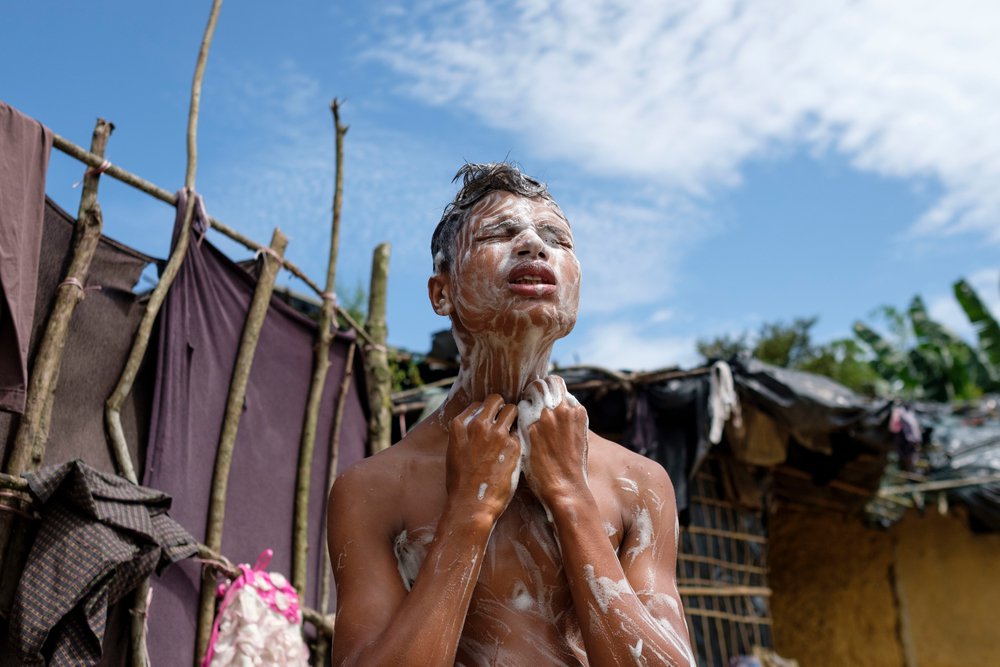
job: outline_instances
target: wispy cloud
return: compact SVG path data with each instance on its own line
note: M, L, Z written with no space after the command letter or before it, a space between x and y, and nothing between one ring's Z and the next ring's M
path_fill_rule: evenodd
M697 195L738 182L745 161L789 145L840 152L859 169L899 178L936 179L944 193L909 230L915 236L973 232L1000 244L1000 105L1000 83L995 63L1000 62L1000 4L964 0L948 3L907 0L816 0L806 3L772 1L610 0L582 3L569 0L523 0L514 2L433 2L409 14L410 23L394 17L375 56L409 78L408 93L431 104L458 106L491 126L516 133L537 155L579 165L594 175L632 178Z
M564 208L572 223L583 272L581 314L606 314L623 310L631 306L661 302L675 292L684 255L692 245L705 238L714 228L697 208L680 201L673 203L660 197L635 197L630 203L571 195Z
M574 346L573 357L586 363L616 369L645 370L674 366L689 367L698 362L694 337L668 335L654 329L627 322L612 322L594 326L587 331L583 341Z
M288 255L314 278L325 274L329 240L334 171L334 133L329 104L333 95L325 91L319 80L294 61L286 60L266 69L246 69L222 72L216 92L213 136L220 145L214 148L223 158L211 160L204 182L212 185L205 195L212 213L246 231L255 239L266 242L274 226L280 226L290 237ZM450 169L441 167L435 152L418 139L371 123L348 102L341 110L342 121L351 127L345 139L344 197L338 281L348 288L359 275L366 279L371 249L382 241L392 241L394 254L404 266L419 263L423 277L430 272L429 239L433 224L451 193L447 179L433 180L431 174ZM413 234L415 226L427 233Z

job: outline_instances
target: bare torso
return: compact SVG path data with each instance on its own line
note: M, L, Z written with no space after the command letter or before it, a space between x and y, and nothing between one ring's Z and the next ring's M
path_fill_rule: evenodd
M469 667L481 665L588 665L580 629L556 538L542 506L522 480L514 497L496 524L487 545L458 646L456 663ZM355 470L366 477L372 488L382 489L369 529L386 536L385 548L392 550L402 585L409 590L419 572L447 499L445 454L448 444L447 435L430 421L416 428L406 439ZM600 511L602 527L612 548L618 553L624 534L632 528L639 487L652 462L591 433L588 460L589 484Z

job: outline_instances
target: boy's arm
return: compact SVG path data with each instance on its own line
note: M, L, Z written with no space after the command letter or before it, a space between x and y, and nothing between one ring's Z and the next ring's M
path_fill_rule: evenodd
M620 560L607 539L598 506L586 480L587 446L587 412L568 395L560 378L549 376L546 388L528 392L529 404L537 399L553 406L542 410L535 424L519 425L530 447L530 463L525 473L532 490L551 514L586 649L591 665L647 664L652 665L695 665L675 583L676 547L676 513L673 489L663 468L650 462L636 466L635 478L624 492L630 517L623 517L626 531L619 549ZM521 416L530 413L522 400Z
M337 481L331 494L329 517L329 548L338 590L333 665L452 665L485 550L494 524L513 496L513 474L519 459L519 445L509 431L516 414L515 406L504 406L499 396L490 396L481 406L474 404L451 423L448 459L448 498L433 539L411 591L407 594L398 571L392 543L400 523L400 509L368 473L348 471ZM403 476L392 475L393 483L406 483Z

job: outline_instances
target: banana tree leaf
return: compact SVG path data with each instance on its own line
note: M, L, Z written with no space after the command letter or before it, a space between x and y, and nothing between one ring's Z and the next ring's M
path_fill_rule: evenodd
M949 400L956 398L964 399L975 398L996 387L998 374L996 366L983 359L983 355L978 350L945 326L931 318L920 296L915 296L908 311L913 329L918 343L917 347L925 348L925 356L932 354L936 351L941 360L941 371L947 378Z
M975 329L977 334L980 350L984 353L997 376L1000 365L1000 324L967 281L961 279L954 283L953 287L955 296Z
M908 364L895 348L878 333L860 321L853 324L853 329L855 333L871 350L874 355L873 368L883 378L891 382L899 378L899 376L905 373L905 368Z

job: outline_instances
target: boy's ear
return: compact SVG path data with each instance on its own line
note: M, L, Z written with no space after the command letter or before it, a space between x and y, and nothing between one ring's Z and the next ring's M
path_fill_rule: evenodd
M438 273L430 277L428 281L428 293L432 307L435 313L442 316L447 316L451 314L453 309L450 292L450 282L447 274Z

